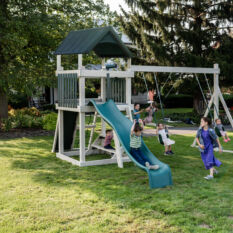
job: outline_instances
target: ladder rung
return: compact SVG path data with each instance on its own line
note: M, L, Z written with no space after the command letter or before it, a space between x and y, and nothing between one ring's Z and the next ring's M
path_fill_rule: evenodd
M101 146L97 145L92 145L92 147L93 147L97 149L98 149L111 153L115 153L115 150L107 149Z

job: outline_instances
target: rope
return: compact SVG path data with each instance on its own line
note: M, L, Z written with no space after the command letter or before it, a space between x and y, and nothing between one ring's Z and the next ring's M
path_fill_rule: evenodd
M170 73L167 79L164 84L161 88L161 92L162 90L168 81L171 77L171 74L173 73Z
M206 83L207 83L208 88L211 95L212 98L213 93L212 92L209 84L208 79L205 73L204 74ZM214 109L215 111L218 118L219 118L219 114L216 107L215 103L213 101Z
M205 103L209 111L211 117L213 120L213 117L209 107L204 93L202 88L198 77L196 73L195 72L195 76L200 89Z
M173 85L165 97L165 100L167 98L174 87L174 85Z
M148 94L149 92L149 90L147 84L146 79L144 75L144 72L143 74L143 78L147 91Z
M156 85L157 92L159 99L162 112L163 119L165 122L165 118L163 106L160 93L158 84L157 79L155 74L154 72L154 77Z
M169 96L174 87L175 83L174 83L171 88L168 92L166 96L165 95L165 99ZM181 73L179 77L180 78L181 77L183 73Z

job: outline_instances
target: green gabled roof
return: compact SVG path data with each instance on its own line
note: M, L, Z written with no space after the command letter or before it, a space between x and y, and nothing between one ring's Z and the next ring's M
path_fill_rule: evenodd
M113 28L114 27L108 27L96 28L80 30L76 31L71 31L58 48L55 52L56 55L69 54L86 54L90 52L90 51L94 51L99 57L132 57L131 53L124 43L122 41Z

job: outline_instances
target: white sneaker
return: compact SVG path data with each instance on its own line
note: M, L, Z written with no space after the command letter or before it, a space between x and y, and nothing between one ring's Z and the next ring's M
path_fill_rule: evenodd
M159 165L150 165L150 168L148 169L157 170L160 168Z
M220 172L215 169L214 172L214 174L218 174Z
M145 165L148 169L155 170L159 169L159 165L150 165L149 162L146 162Z
M145 165L149 170L150 168L149 169L150 165L149 162L146 162Z
M208 176L204 177L204 179L209 180L213 179L214 177L210 175L206 175Z

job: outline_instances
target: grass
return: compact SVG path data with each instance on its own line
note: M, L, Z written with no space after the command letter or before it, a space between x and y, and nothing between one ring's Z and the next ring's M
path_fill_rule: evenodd
M209 181L202 179L208 172L204 169L198 150L190 147L194 137L186 136L172 136L176 141L175 149L176 155L172 157L166 157L162 155L163 147L159 145L155 137L145 138L146 143L155 155L164 162L171 166L174 185L163 189L149 189L147 174L130 163L126 163L124 169L120 169L115 165L100 166L79 168L68 163L57 159L54 154L50 153L53 137L44 137L26 138L0 141L0 232L4 233L21 232L86 232L90 233L99 232L159 232L163 233L170 232L211 232L222 233L233 232L233 200L232 196L233 184L233 154L215 154L224 165L219 169L220 173L216 179ZM231 148L233 143L228 143L226 147Z

